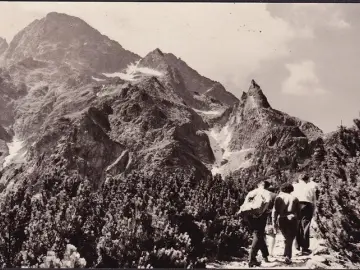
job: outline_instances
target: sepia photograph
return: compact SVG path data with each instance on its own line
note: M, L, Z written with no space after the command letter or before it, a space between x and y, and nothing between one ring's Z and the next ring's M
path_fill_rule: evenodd
M129 2L20 2L0 1L0 268L154 268L249 269L360 269L360 79L360 3Z

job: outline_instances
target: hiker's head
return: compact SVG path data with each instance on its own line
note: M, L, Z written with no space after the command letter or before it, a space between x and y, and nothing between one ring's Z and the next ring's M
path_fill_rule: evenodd
M282 192L290 194L290 193L294 191L294 189L293 185L289 183L286 183L281 186L281 190Z
M301 180L307 183L308 183L310 179L308 174L306 173L305 173L301 175L300 178Z
M258 183L258 187L263 187L261 188L267 189L271 186L270 182L267 180L263 180Z

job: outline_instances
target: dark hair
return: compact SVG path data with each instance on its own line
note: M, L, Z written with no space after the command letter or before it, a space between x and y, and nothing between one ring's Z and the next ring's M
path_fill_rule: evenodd
M305 172L302 176L302 178L304 181L308 181L309 179L309 175L306 173Z
M290 193L294 191L294 189L293 185L289 183L286 183L281 186L281 191L285 193Z
M268 189L271 185L271 184L268 180L264 180L262 181L265 189Z
M268 189L271 185L271 183L267 180L261 180L256 184L259 185L263 185L265 189Z

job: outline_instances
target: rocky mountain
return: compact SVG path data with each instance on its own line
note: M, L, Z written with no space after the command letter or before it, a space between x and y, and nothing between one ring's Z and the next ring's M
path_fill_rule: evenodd
M334 166L331 156L335 151L343 166L357 157L359 150L351 146L358 143L356 131L349 131L345 143L341 134L325 135L313 124L288 115L273 108L259 85L253 79L247 92L243 93L240 100L226 90L220 83L204 77L175 55L156 49L142 58L101 34L79 18L57 13L50 13L45 18L35 21L17 34L2 55L4 65L0 71L0 184L0 207L6 216L0 225L9 229L9 224L17 223L13 238L0 234L0 238L15 249L9 257L0 243L0 265L37 265L48 250L62 252L68 242L76 246L91 266L108 267L139 266L148 261L159 267L193 265L204 255L225 256L223 252L214 253L218 245L235 246L237 251L247 243L247 235L240 221L232 217L247 190L261 178L270 177L276 185L296 178L298 173L307 170L314 174L319 167L326 171L333 165L332 181L346 169ZM161 251L152 247L173 248L173 242L183 247L175 259L162 259ZM333 239L341 236L324 223L319 225L323 232L331 231ZM155 244L151 232L162 234L168 233ZM348 228L350 242L355 245L356 232ZM358 173L352 169L347 171L354 183ZM43 241L38 243L32 238L41 233ZM117 242L106 231L114 233L116 239L123 239L124 243ZM66 220L68 229L62 230L61 220ZM328 178L323 173L324 193ZM325 205L321 213L325 216L329 209ZM132 248L131 243L147 239ZM348 247L343 240L341 245L332 248ZM139 228L141 222L141 232L129 228ZM343 220L347 221L347 214L343 214ZM174 237L174 231L181 235ZM143 250L150 253L144 256ZM219 220L224 215L226 220Z
M310 123L288 115L272 108L259 85L253 80L248 91L243 93L240 101L223 115L218 116L217 121L213 122L213 126L208 132L216 158L215 166L213 168L213 173L220 173L224 176L234 173L242 173L257 172L261 170L263 175L275 175L273 168L275 167L281 170L286 170L300 165L308 160L312 155L319 143L321 143L323 134L321 130L314 125Z
M196 85L206 85L227 92L222 86L200 75L181 61L181 70L176 69L176 57L171 55L169 64L160 50L155 50L139 61L135 54L129 53L118 44L103 36L80 19L63 14L50 13L45 18L35 21L15 36L5 54L5 66L1 74L1 91L0 99L3 103L2 123L16 135L12 138L21 144L30 164L47 167L54 157L54 151L58 146L62 149L55 159L70 155L66 162L84 172L82 165L74 165L78 162L93 160L94 164L90 162L87 167L96 166L82 175L90 174L101 183L109 172L112 175L141 168L148 172L163 166L171 167L181 166L191 169L204 176L210 173L205 164L211 164L214 159L207 135L202 131L208 129L208 123L195 110L195 105L226 110L230 105L204 95L202 101L196 100L192 91ZM116 61L120 66L102 67L99 63L104 60L107 64L106 56ZM188 70L193 72L193 88L189 90L184 78L189 79ZM60 141L70 141L74 140L74 147L65 151ZM99 141L98 132L102 133L102 144L97 151L91 140ZM114 153L105 158L105 149L114 149ZM87 49L92 50L92 57L86 56ZM124 69L131 59L134 65ZM132 74L126 74L131 67L135 67ZM157 59L157 66L148 59ZM124 74L133 77L130 79L122 78ZM82 149L80 154L76 149ZM99 172L93 174L93 169Z

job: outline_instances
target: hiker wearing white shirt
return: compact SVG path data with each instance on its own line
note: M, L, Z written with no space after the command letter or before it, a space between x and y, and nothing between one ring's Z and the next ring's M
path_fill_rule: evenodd
M293 184L294 190L292 194L297 197L300 203L300 219L297 236L296 237L296 247L299 251L301 249L303 255L310 254L311 250L309 249L310 245L310 227L311 221L315 212L316 205L316 201L318 194L318 190L317 185L314 181L310 181L308 174L303 174L299 179L298 183Z
M255 197L259 196L267 199L267 203L263 213L261 213L260 216L249 214L245 216L250 229L253 233L253 239L249 255L249 267L260 266L261 262L257 261L256 257L259 250L261 251L264 261L268 262L269 251L268 250L265 239L265 229L268 217L270 215L276 195L268 190L270 186L270 182L266 180L259 182L257 188L249 192L246 197L244 203L240 209L239 214L245 209L251 209L251 204L256 201Z

